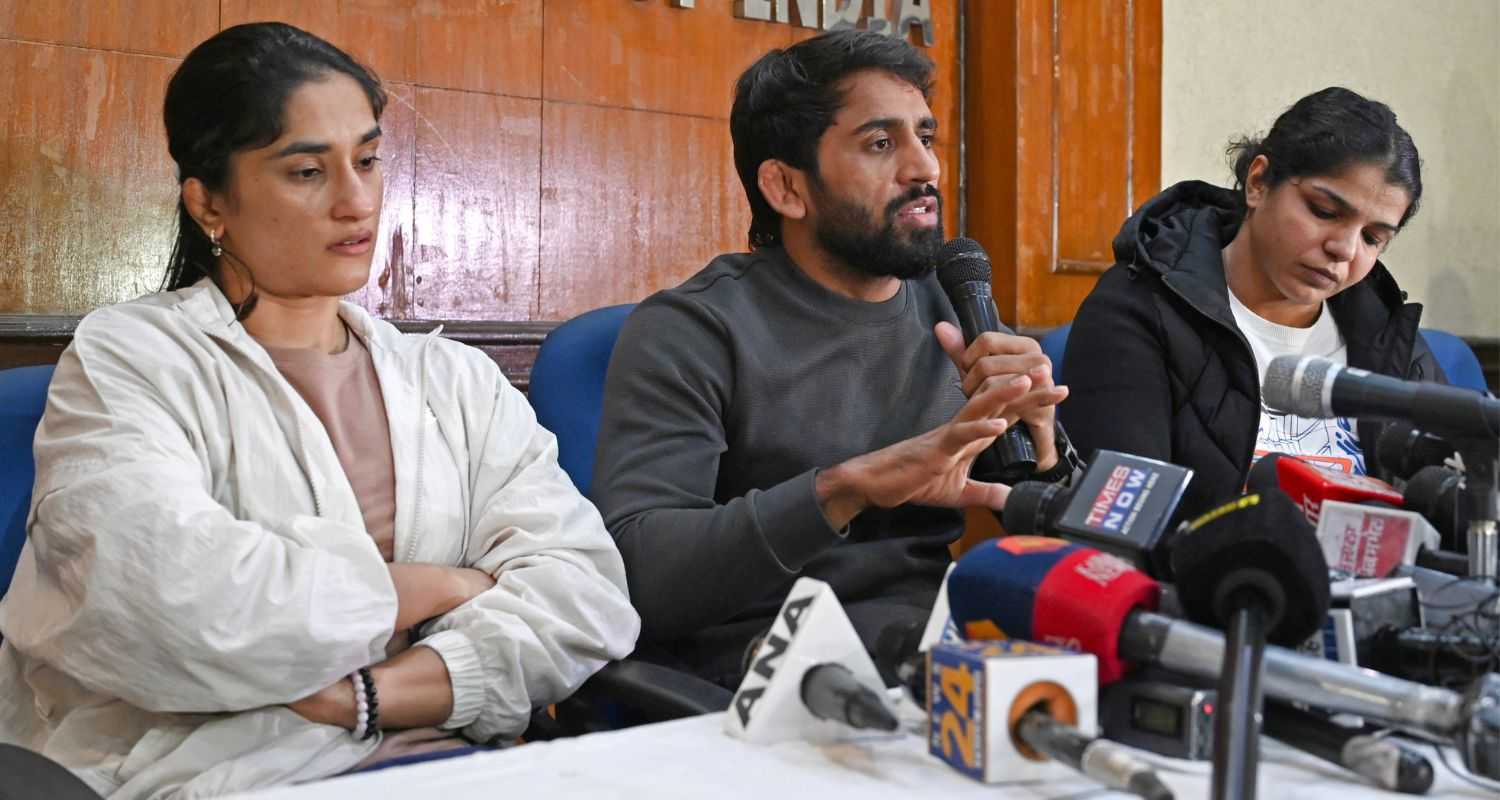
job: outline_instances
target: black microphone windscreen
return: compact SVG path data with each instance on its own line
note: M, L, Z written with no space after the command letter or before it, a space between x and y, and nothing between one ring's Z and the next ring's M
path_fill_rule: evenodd
M1461 475L1454 470L1444 466L1428 466L1420 469L1406 482L1403 493L1405 507L1422 515L1440 532L1443 548L1467 552L1467 542L1466 533L1471 516L1469 504L1464 502L1461 493Z
M1282 457L1289 457L1282 453L1274 452L1266 455L1261 458L1253 465L1248 474L1246 485L1246 493L1255 493L1280 489L1280 482L1278 470L1278 463Z
M1385 480L1409 479L1422 468L1441 464L1454 455L1456 448L1444 439L1420 431L1409 421L1395 420L1383 425L1377 439L1375 450L1374 468Z
M991 279L992 268L989 259L982 246L973 239L958 237L948 242L940 249L937 260L937 277L945 292L951 295L954 289L963 284L978 281L988 284Z
M1033 481L1026 481L1014 485L1006 500L1001 517L1001 522L1007 534L1016 535L1045 535L1043 528L1049 520L1045 519L1052 498L1061 488L1056 484Z
M1264 491L1230 502L1188 523L1175 541L1172 562L1180 602L1190 620L1222 629L1233 609L1232 598L1243 590L1259 592L1267 602L1267 641L1284 646L1298 646L1322 627L1331 601L1327 565L1316 535L1295 502L1282 491Z

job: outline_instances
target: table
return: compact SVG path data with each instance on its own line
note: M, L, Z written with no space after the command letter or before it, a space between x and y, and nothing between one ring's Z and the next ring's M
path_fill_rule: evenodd
M543 743L239 795L257 800L369 800L386 797L413 800L452 800L508 798L515 800L611 800L615 798L745 798L787 800L839 797L910 800L914 796L949 798L1090 798L1130 798L1134 795L1104 791L1094 782L1059 769L1059 780L1027 784L987 785L975 782L927 755L923 738L914 734L864 735L832 746L793 741L769 746L750 745L723 734L723 713ZM1259 795L1270 800L1334 800L1338 798L1409 797L1375 789L1347 772L1268 739L1262 739ZM1148 756L1179 800L1209 797L1209 764ZM1429 798L1494 798L1495 794L1459 780L1426 748L1438 776ZM1449 763L1457 765L1455 753L1448 753Z

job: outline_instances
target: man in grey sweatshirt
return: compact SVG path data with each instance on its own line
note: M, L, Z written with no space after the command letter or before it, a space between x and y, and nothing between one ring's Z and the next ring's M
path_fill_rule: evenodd
M1052 383L1049 361L1033 340L996 332L965 346L952 308L932 273L943 238L929 60L903 40L848 29L825 34L763 56L739 78L730 122L736 165L752 208L751 253L720 256L683 284L642 301L624 325L609 366L592 493L624 557L632 599L643 620L640 656L677 666L732 687L743 675L747 646L762 634L797 576L815 577L831 584L868 647L885 632L925 621L963 524L963 506L1002 507L1008 488L969 476L975 458L1010 424L1027 424L1039 451L1038 480L1067 480L1078 462L1055 428L1054 409L1067 390Z

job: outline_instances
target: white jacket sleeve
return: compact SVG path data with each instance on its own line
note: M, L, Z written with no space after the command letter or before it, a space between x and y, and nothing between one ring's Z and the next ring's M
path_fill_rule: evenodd
M465 564L484 570L496 579L495 587L434 621L421 643L439 652L448 669L454 697L453 711L444 728L463 728L476 741L516 735L524 729L533 709L564 699L608 661L625 657L634 647L640 619L629 602L622 560L595 507L579 493L557 463L556 438L538 424L528 402L496 371L494 409L470 455L471 519Z
M119 330L89 330L87 319L56 369L35 444L38 467L28 545L12 589L23 612L7 616L6 637L20 650L57 668L90 689L155 712L223 712L289 702L321 689L369 660L392 634L397 600L388 569L361 530L310 515L293 516L273 529L237 519L210 494L211 476L202 447L203 429L215 426L212 410L192 406L214 395L185 364L141 363L142 347L182 348L165 338L118 347Z

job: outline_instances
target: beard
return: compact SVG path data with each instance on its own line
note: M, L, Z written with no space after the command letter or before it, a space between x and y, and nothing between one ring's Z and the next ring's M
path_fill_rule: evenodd
M876 221L867 209L848 200L825 193L821 185L815 189L815 198L821 210L813 232L820 246L853 270L875 277L893 277L904 280L923 277L935 269L938 252L944 243L942 221L942 199L935 186L928 185L903 194L889 203L882 212L883 220ZM897 231L896 215L903 205L924 197L933 198L937 224L929 228L916 228L907 236Z

